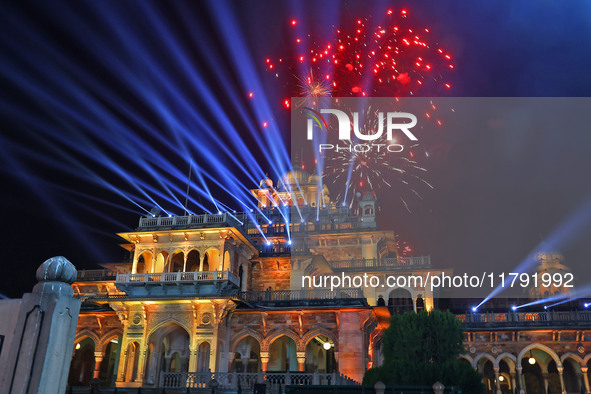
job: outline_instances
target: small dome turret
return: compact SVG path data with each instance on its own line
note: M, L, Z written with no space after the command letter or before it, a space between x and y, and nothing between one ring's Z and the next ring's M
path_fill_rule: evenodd
M262 188L272 188L273 186L273 182L267 175L266 178L262 179L259 184L259 187Z

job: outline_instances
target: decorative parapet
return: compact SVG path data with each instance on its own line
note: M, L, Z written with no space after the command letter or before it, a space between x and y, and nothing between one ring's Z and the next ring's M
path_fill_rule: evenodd
M379 259L356 259L340 260L326 261L334 271L372 271L391 270L415 268L431 268L431 261L430 256L416 256L414 257L400 257L396 258L392 257L388 257Z
M456 319L462 322L463 326L468 329L473 328L491 328L500 327L508 329L515 327L526 327L530 328L537 327L575 327L581 325L589 326L591 323L591 311L548 311L544 312L521 312L499 313L476 313L456 315Z
M240 282L239 278L230 271L200 271L196 272L176 272L154 273L132 274L118 274L116 278L115 284L119 290L123 291L129 296L161 296L165 295L170 296L176 295L181 296L214 296L229 295L235 293L238 289Z

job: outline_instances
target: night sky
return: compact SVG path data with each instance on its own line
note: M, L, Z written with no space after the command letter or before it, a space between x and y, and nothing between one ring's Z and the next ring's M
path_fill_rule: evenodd
M125 257L115 233L135 229L139 217L157 203L169 213L182 215L190 160L202 171L192 178L205 192L192 192L190 208L196 213L215 210L208 193L231 208L242 210L225 188L205 176L209 173L235 193L238 182L252 188L248 173L254 180L267 171L275 178L281 167L274 158L278 151L289 152L289 113L282 100L295 94L285 89L285 75L277 78L265 69L265 58L284 56L294 33L289 26L292 19L313 36L328 36L334 27L370 15L381 15L388 9L407 9L415 25L431 29L431 38L454 55L455 72L449 75L453 87L446 96L467 97L588 97L591 92L591 6L590 2L514 1L478 2L454 1L393 2L242 1L228 2L83 2L56 4L4 1L0 6L0 197L2 268L0 293L13 298L32 288L35 268L50 256L64 255L80 269L97 269L99 263L119 262ZM382 228L392 228L420 254L431 254L435 266L465 270L498 265L510 271L544 239L551 236L572 216L585 216L581 209L591 199L589 125L583 121L535 134L534 123L516 138L490 124L467 135L450 134L443 152L424 164L435 189L414 203L411 215L399 206L386 206ZM586 221L560 246L570 266L579 268L579 284L590 282L587 271L591 249L591 226ZM260 127L263 121L271 123L269 128Z

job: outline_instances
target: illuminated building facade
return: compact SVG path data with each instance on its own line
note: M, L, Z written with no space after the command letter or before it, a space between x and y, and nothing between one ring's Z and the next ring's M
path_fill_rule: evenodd
M433 308L437 301L429 288L411 287L402 288L341 286L331 291L330 285L301 287L303 277L321 278L326 275L374 275L384 280L386 275L424 275L452 271L433 269L429 257L399 257L393 231L378 230L376 219L376 199L370 194L361 197L354 210L333 205L327 187L319 188L319 177L296 169L280 180L275 188L267 178L251 193L259 202L255 212L141 218L137 230L120 234L130 255L130 262L104 265L105 271L81 271L73 289L83 299L69 381L72 385L88 383L94 376L106 385L115 384L120 387L205 387L213 376L224 387L250 388L254 382L266 381L272 384L319 384L360 382L366 369L381 364L381 337L391 314ZM587 330L591 322L587 312L581 311L567 316L533 313L457 315L466 324L466 360L483 372L489 391L512 391L518 379L522 387L555 386L554 372L563 391L574 386L575 378L589 392L587 365L590 356ZM532 357L537 363L526 363Z

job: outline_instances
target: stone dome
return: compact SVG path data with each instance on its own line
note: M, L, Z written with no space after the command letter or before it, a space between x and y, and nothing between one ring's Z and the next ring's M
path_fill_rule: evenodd
M285 185L294 185L306 183L310 174L305 171L300 169L293 169L293 170L284 175L280 181L282 183Z
M362 198L362 201L375 201L376 199L374 193L370 192L366 193L365 193Z
M261 180L259 184L259 187L262 188L272 188L273 186L273 182L267 175L267 177Z
M308 180L307 180L309 184L316 184L320 183L320 176L317 174L311 174L313 175L309 176Z
M70 284L74 283L77 278L77 274L76 267L63 256L57 256L49 259L39 266L36 272L36 277L39 282L64 282Z

